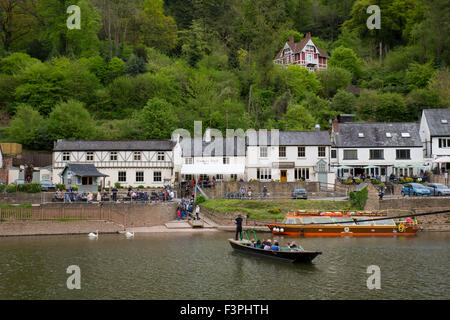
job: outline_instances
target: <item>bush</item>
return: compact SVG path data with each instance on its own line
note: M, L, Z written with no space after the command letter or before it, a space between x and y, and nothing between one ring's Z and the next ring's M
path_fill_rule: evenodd
M78 191L79 188L75 185L71 188L75 191Z
M3 193L5 190L7 186L6 184L0 184L0 193Z
M350 199L351 206L355 209L358 210L364 210L368 197L368 190L366 187L359 191L351 191L349 195Z
M409 177L408 176L405 180L406 183L410 183L414 181L414 179Z
M12 184L8 185L6 188L6 192L9 193L15 193L17 190L16 185Z
M196 206L198 204L200 204L206 201L206 197L204 195L200 195L196 197L195 202Z
M142 185L139 185L138 187L139 189L143 189L146 188Z
M56 184L56 189L62 191L65 189L65 184Z
M122 187L120 183L121 182L117 182L114 184L117 189L121 189Z
M32 193L38 193L42 191L42 185L39 183L25 183L16 186L16 190L17 192Z
M277 214L281 213L281 209L277 207L276 208L272 208L267 211L272 214Z

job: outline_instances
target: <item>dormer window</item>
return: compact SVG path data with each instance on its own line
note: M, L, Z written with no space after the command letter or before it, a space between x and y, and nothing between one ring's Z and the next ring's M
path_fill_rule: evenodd
M363 138L364 138L364 133L358 133L358 137Z
M389 132L386 132L386 137L391 138L392 136L393 135Z
M447 124L449 122L445 119L441 119L441 123L443 124Z
M410 133L401 133L401 136L404 138L410 137Z

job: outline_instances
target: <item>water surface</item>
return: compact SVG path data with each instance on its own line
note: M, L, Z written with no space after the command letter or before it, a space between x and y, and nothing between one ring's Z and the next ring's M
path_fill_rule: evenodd
M293 264L234 252L226 240L233 234L224 232L205 233L137 234L134 239L127 239L122 235L100 235L99 240L92 240L85 236L49 236L0 238L0 299L238 299L450 299L450 233L421 233L416 237L350 238L295 238L306 249L323 251L311 264ZM66 281L69 276L66 272L68 265L78 265L81 270L81 290L67 290ZM381 271L381 290L368 290L366 283L369 276L366 272L369 265L378 265ZM286 239L278 237L283 244Z

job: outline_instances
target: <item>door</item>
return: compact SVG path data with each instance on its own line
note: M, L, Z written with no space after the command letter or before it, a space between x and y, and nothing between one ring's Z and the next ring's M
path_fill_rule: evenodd
M327 189L328 187L328 177L327 168L327 164L323 159L319 161L318 161L317 165L318 177L318 181L320 184L320 188L323 189Z
M280 173L280 181L283 182L287 182L287 170L281 170Z

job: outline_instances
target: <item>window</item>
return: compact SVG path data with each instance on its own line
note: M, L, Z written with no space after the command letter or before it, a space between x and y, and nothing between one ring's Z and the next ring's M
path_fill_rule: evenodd
M82 177L82 179L81 184L84 185L92 185L93 183L93 177Z
M117 152L110 152L110 160L113 161L117 161Z
M401 133L401 136L405 138L408 137L410 137L410 133Z
M318 149L318 157L325 157L326 155L326 150L324 146L319 146Z
M258 167L257 172L257 179L264 180L270 180L272 179L271 174L271 169L269 168L263 168L259 169Z
M357 154L357 150L344 150L343 157L344 155L344 160L357 160L358 158Z
M134 158L133 156L134 161L141 161L141 152L134 152Z
M216 176L216 180L219 181L223 180L223 174L217 174ZM230 178L233 178L233 174L232 177Z
M163 152L158 152L157 157L158 161L164 161L165 159L165 153Z
M230 179L234 179L234 181L237 181L237 174L231 174L230 177ZM218 176L222 176L222 180L223 179L223 175L216 175ZM219 179L218 177L217 179Z
M230 162L230 158L226 157L223 157L223 164L229 164Z
M396 152L396 159L410 159L410 150L408 149L397 149Z
M295 180L299 180L300 179L305 180L309 180L309 168L295 168L294 172L295 176Z
M86 155L86 161L93 161L94 159L94 153L92 152L87 152Z
M182 178L187 181L192 181L193 177L191 174L185 174L187 175L182 175Z
M298 148L298 157L301 158L305 157L305 147L303 146L299 147Z
M136 174L136 182L143 182L144 180L144 172L142 171L137 171Z
M185 158L185 164L193 164L193 158Z
M161 182L162 180L162 176L160 171L155 171L153 174L153 181L156 182Z
M375 150L370 150L370 159L373 160L383 160L384 158L384 150L382 149L373 149Z
M267 157L268 155L268 153L267 146L261 146L260 149L260 157Z
M331 158L336 159L337 157L337 150L336 149L332 149L331 152Z
M441 119L441 123L443 124L447 124L448 122L449 121L445 119Z
M126 171L119 171L118 174L118 181L121 182L126 182Z
M393 135L389 132L386 132L386 137L391 138L392 136Z
M286 156L286 147L284 146L279 146L279 157L281 158L285 158Z
M65 161L70 161L70 153L68 152L63 152L62 155L62 160Z
M364 137L364 133L358 133L358 137L363 138Z
M439 148L450 148L450 139L439 139Z

